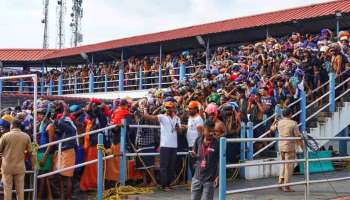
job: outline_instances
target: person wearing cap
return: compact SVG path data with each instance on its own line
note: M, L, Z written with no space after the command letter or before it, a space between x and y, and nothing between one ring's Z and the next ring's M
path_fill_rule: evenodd
M1 139L2 135L10 131L10 126L12 121L12 117L11 116L11 121L3 120L5 119L0 119L0 137ZM0 181L0 187L2 184L1 179ZM1 165L1 159L0 160L0 167ZM1 153L0 156L1 157Z
M350 33L347 31L340 31L338 36L339 40L339 45L340 43L343 52L345 53L347 51L345 50L349 48Z
M206 115L206 119L207 121L209 119L215 123L215 137L217 138L221 138L219 137L225 136L226 132L226 128L224 123L219 119L219 115L218 106L214 103L210 103L205 110Z
M2 135L10 130L11 121L8 121L4 119L0 119L0 139Z
M191 101L188 105L188 114L189 114L187 126L186 124L183 128L187 128L187 132L186 136L188 144L188 145L190 152L193 148L195 140L202 134L203 130L203 120L199 113L199 111L201 104L197 101ZM193 159L189 159L190 163L189 163L192 176L194 175L194 164L195 164Z
M239 138L240 136L240 118L238 113L233 105L234 104L227 103L222 106L220 114L224 124L225 124L226 130L226 138ZM228 143L227 146L227 163L235 163L238 161L240 148L240 144L238 143Z
M25 154L31 152L31 140L29 136L25 133L20 130L21 126L21 121L16 118L11 121L11 128L10 132L5 133L0 139L0 153L2 157L1 169L4 192L4 200L12 200L12 194L13 184L15 185L17 200L24 200L24 188L25 166Z
M56 105L56 111L59 113L56 113L55 125L56 131L56 139L59 140L73 137L77 135L77 129L72 119L69 114L69 110L68 105L64 102L58 102ZM75 147L79 144L78 138L74 139L76 140L72 140L66 141L61 143L61 152L56 152L60 154L60 166L58 166L59 169L66 168L70 167L75 165L76 157ZM60 173L60 193L61 199L65 199L70 200L72 199L72 178L74 174L74 169L68 170ZM72 110L77 110L80 108L72 106ZM55 157L58 159L58 156Z
M51 118L51 109L48 101L44 101L38 105L38 111L37 109L39 126L38 135L38 145L45 145L54 141L55 137L55 127ZM52 168L53 159L52 159L54 151L52 144L44 148L40 148L37 153L37 159L39 163L39 174L44 174L50 171ZM39 184L38 199L43 199L41 198L49 199L53 199L51 185L49 177L44 178L39 180ZM43 197L45 189L47 191L46 196L47 197Z
M111 116L111 120L112 124L119 125L123 124L122 123L122 120L125 119L126 116L130 114L128 108L129 110L128 101L126 99L122 99L119 104L119 107L115 109Z
M332 43L329 47L329 51L332 56L331 59L331 68L332 72L334 72L337 76L340 75L341 71L342 71L344 66L343 64L344 62L341 53L341 49L339 44L337 43Z
M287 107L283 112L283 117L281 120L275 121L271 128L272 131L278 131L280 139L281 138L296 137L300 137L301 133L300 134L298 123L292 119L292 111ZM285 141L281 140L278 145L279 147L279 151L282 161L289 160L294 160L296 157L297 143L303 149L303 144L301 140L296 140L298 141L293 140ZM285 184L289 183L292 176L294 167L294 163L285 163L281 165L279 179L278 184ZM285 186L280 188L283 192L294 192L289 186Z
M160 168L161 186L164 191L168 191L172 190L171 184L175 176L176 156L178 144L177 141L177 134L181 132L181 123L180 119L176 114L175 110L176 106L172 101L165 101L164 105L166 112L165 114L153 115L148 114L148 111L145 107L144 111L143 116L146 120L156 121L160 123L160 132L161 130L160 139Z

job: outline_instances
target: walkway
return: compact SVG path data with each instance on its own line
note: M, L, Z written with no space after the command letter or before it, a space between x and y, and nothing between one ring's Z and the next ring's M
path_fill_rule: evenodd
M227 196L226 199L231 200L231 199L238 200L304 200L304 186L294 186L293 188L297 192L290 193L286 193L282 192L277 189L272 189L253 192L243 193L240 194ZM350 180L346 181L319 184L315 184L311 185L310 190L310 200L321 200L336 199L337 197L341 199L346 199L341 197L350 196ZM158 190L153 194L142 196L132 196L124 199L135 200L152 200L156 199L163 200L190 200L190 191L184 187L179 187L181 188L176 188L176 190L172 192L163 192ZM238 182L228 184L228 188L231 189L235 188L236 189L259 186L274 184L276 183L276 178L266 178L268 179L250 180L238 180ZM349 176L350 171L342 171L340 172L336 172L320 174L315 174L310 177L312 180L317 179L329 178L342 177ZM303 175L297 175L299 176L294 176L293 181L303 181ZM218 199L217 189L215 195L215 199ZM333 191L332 186L334 189Z

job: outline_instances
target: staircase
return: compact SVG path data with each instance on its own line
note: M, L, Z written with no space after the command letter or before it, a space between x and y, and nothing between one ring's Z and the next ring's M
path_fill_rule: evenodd
M350 89L345 86L350 82L350 78L336 85L335 89L343 91L337 91L337 95L335 97L335 108L334 112L329 112L329 98L330 92L329 90L320 97L312 101L307 101L306 110L306 131L311 137L323 137L348 136L348 127L350 124ZM262 177L277 176L279 173L279 165L267 165L265 166L260 166L246 167L245 178L249 179L264 178ZM270 142L258 151L254 152L253 160L247 161L245 162L260 162L268 160L280 160L276 156L276 150L272 148L277 142ZM342 154L347 154L346 149L350 147L349 143L346 141L337 141L317 140L319 146L328 149L328 146L332 145L334 149ZM297 120L301 111L299 110L294 113L295 120ZM268 137L268 132L259 137ZM324 92L328 86L326 83L323 87ZM271 120L273 116L271 116L266 120Z
M317 116L315 120L316 120L316 127L311 127L312 125L308 127L308 134L309 134L313 137L333 137L338 135L346 128L350 125L350 98L347 96L343 97L345 98L341 98L342 102L338 102L336 108L335 112L332 113L328 112L320 112ZM320 146L328 146L329 141L323 140L318 141L318 142ZM339 142L337 141L332 141L331 143L336 147Z

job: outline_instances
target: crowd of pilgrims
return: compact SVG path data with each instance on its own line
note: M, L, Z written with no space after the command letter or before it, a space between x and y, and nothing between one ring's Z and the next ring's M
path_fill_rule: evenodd
M97 99L92 99L88 102L69 105L63 101L50 101L42 99L38 100L38 109L37 140L40 145L112 125L120 125L125 118L126 124L149 125L158 125L144 117L145 109L150 114L157 115L166 112L165 105L170 102L175 106L176 114L181 120L182 134L177 134L178 152L188 152L194 139L200 135L200 131L189 131L188 124L193 113L188 111L194 109L200 118L199 123L210 118L215 124L215 137L240 138L241 123L251 122L256 125L279 110L278 116L282 110L299 98L300 93L304 92L315 97L320 94L311 92L327 81L330 71L341 77L348 77L347 70L350 66L350 33L342 30L337 36L330 29L322 29L319 34L302 34L294 32L290 35L282 38L269 37L262 41L242 45L238 47L217 47L210 56L210 69L205 68L206 56L204 51L184 51L179 54L167 54L161 64L158 56L130 57L124 64L125 79L132 79L140 70L144 70L144 77L158 75L158 67L164 68L164 75L171 75L168 89L151 89L146 97L139 99L116 99L110 103ZM97 134L85 136L77 140L62 143L61 168L97 158ZM159 129L151 128L135 128L127 127L127 152L135 152L146 147L153 152L158 152L161 136ZM85 191L97 188L97 166L93 164L74 170L62 172L60 180L62 184L68 184L65 194L72 196L72 182L79 182L81 191ZM0 133L9 131L11 119L19 116L23 121L23 130L33 138L33 102L27 99L22 106L2 110L0 122ZM93 67L87 66L80 68L67 67L61 72L54 70L42 76L48 79L55 78L62 72L65 78L74 77L88 77L88 72L93 72L96 76L108 74L119 74L120 60L112 64L105 63ZM57 145L50 145L38 150L38 160L41 173L53 171L57 164ZM130 179L141 179L142 184L154 184L143 170L151 169L157 180L157 159L147 159L143 163L136 157L136 167L130 164L129 168L135 168L135 174ZM104 144L109 154L119 155L120 127L104 131ZM119 157L106 161L106 180L112 183L119 181ZM39 198L46 191L47 198L52 197L51 178L40 179ZM239 146L233 144L228 147L228 163L239 161ZM179 80L179 64L195 66L185 79ZM269 130L271 123L263 123L259 128L254 130L254 137L258 137ZM32 169L30 157L28 157L27 168ZM256 144L257 149L263 147ZM139 170L142 175L137 176Z

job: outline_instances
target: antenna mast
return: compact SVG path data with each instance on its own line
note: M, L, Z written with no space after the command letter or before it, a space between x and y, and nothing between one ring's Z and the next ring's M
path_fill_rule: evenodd
M71 16L72 20L70 24L70 25L72 32L71 46L73 47L77 47L83 40L82 30L81 25L82 27L81 23L83 15L82 0L73 0L73 3Z
M65 43L65 28L64 23L65 19L66 7L66 0L57 0L56 12L57 20L57 44L56 44L59 49L63 48Z
M44 10L44 17L41 21L42 24L44 24L43 42L43 48L46 49L49 47L48 36L48 20L49 4L49 0L43 0Z

